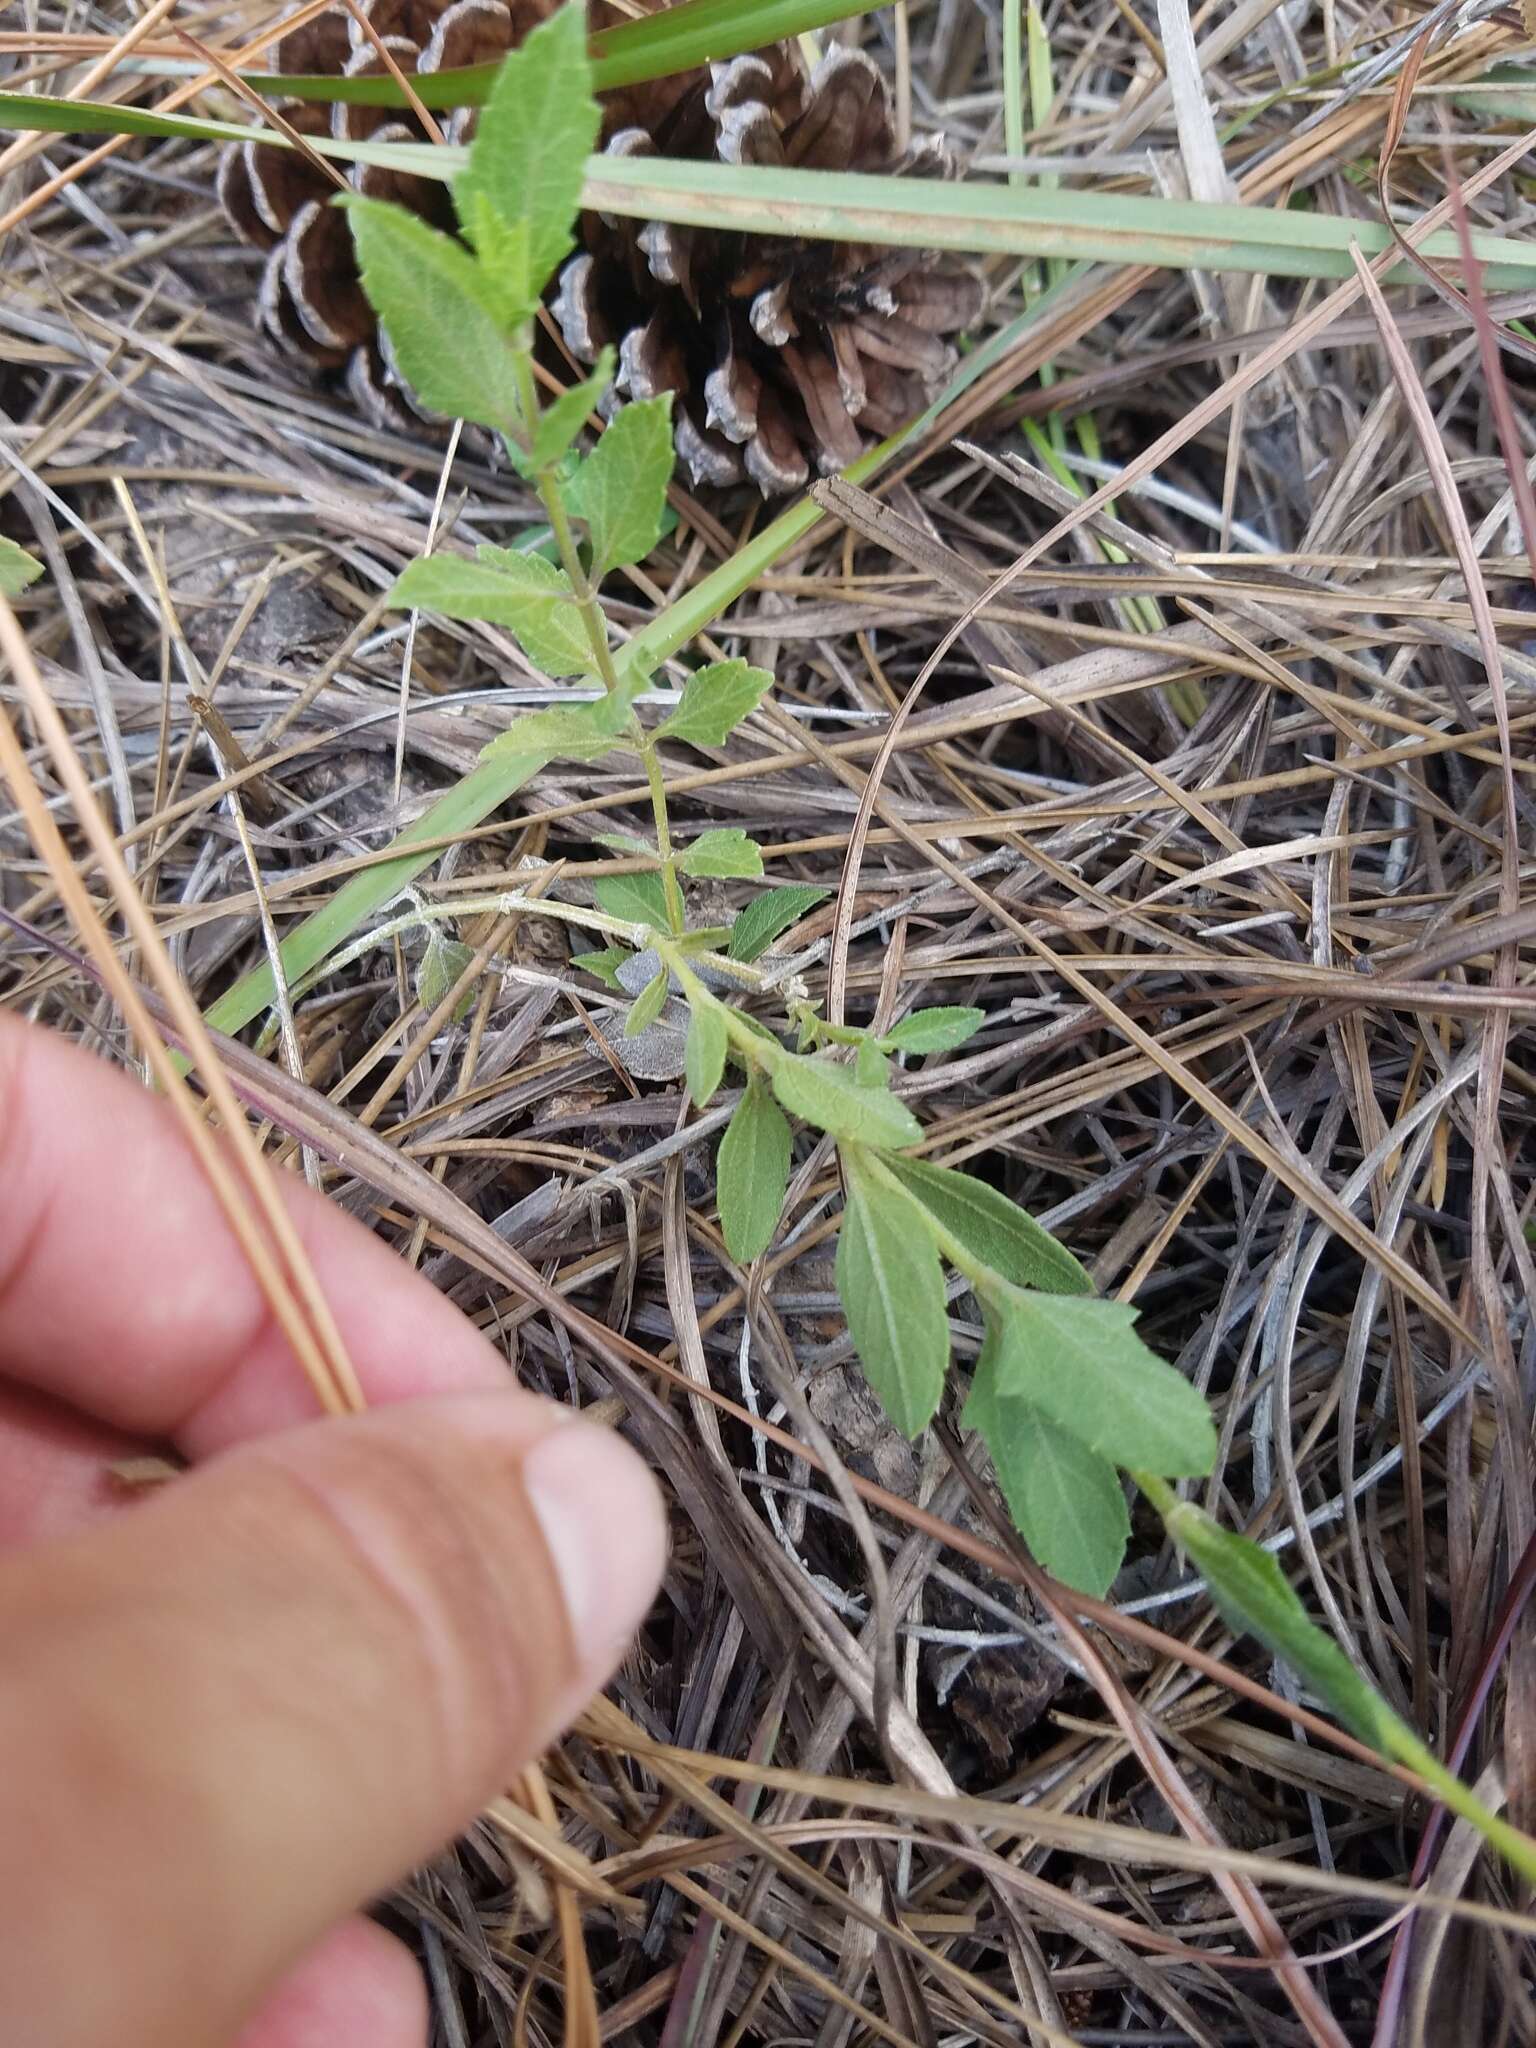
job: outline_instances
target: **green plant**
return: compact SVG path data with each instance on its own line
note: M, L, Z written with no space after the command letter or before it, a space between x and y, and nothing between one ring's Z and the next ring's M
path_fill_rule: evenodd
M43 574L42 564L17 544L4 536L0 536L0 595L8 599L18 596L33 582Z
M893 1424L916 1436L937 1414L952 1363L947 1271L978 1303L985 1333L962 1416L986 1443L1011 1512L1039 1561L1073 1587L1099 1594L1118 1571L1130 1527L1122 1472L1128 1473L1199 1570L1230 1623L1261 1636L1367 1741L1418 1770L1525 1872L1536 1876L1536 1845L1485 1812L1372 1691L1337 1645L1311 1622L1271 1556L1177 1495L1168 1481L1211 1471L1217 1438L1205 1400L1141 1341L1130 1306L1098 1298L1073 1255L995 1188L922 1156L923 1128L894 1087L896 1059L951 1051L985 1024L979 1010L921 1009L883 1033L829 1022L791 979L780 1032L770 1029L726 993L777 987L761 956L820 896L799 886L763 892L728 926L690 928L686 883L698 876L763 879L761 852L744 831L714 829L678 846L671 832L661 748L721 745L771 688L771 676L741 660L717 661L692 672L672 713L648 730L634 707L651 674L688 636L673 627L614 650L598 592L605 575L646 558L659 538L672 460L667 398L625 405L586 453L577 445L613 371L605 359L585 383L541 406L532 369L532 328L543 285L570 245L597 121L582 14L571 6L534 33L499 72L454 195L462 241L382 203L348 198L363 279L402 369L427 404L493 429L542 502L558 560L502 548L418 559L395 584L396 603L505 627L544 673L601 687L582 701L524 716L486 751L488 786L509 788L554 758L596 759L619 747L639 756L651 794L653 838L617 842L640 869L599 882L594 907L506 894L451 910L533 908L594 932L607 943L577 961L612 984L629 956L643 953L651 969L625 1028L643 1032L676 992L687 1006L686 1084L702 1109L734 1073L741 1091L718 1150L718 1203L725 1248L741 1264L765 1254L777 1230L793 1163L794 1119L832 1141L845 1195L835 1274L854 1346ZM441 915L414 898L405 915L367 935L360 946ZM444 993L455 975L439 944L432 984Z

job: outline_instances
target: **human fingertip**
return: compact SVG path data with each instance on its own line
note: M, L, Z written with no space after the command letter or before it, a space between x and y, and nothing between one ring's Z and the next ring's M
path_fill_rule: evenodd
M546 1432L525 1455L522 1472L523 1488L549 1555L564 1604L575 1654L589 1688L601 1683L644 1618L661 1581L667 1546L665 1518L659 1488L639 1456L611 1429L574 1419Z

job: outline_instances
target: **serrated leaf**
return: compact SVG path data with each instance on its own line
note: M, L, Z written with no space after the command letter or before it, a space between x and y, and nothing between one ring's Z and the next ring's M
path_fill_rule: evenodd
M985 1014L981 1009L959 1006L946 1006L923 1009L913 1012L885 1034L882 1042L886 1047L904 1052L926 1054L951 1050L966 1042L985 1023Z
M720 1007L713 1002L702 1001L691 1004L685 1052L685 1075L690 1096L697 1107L704 1108L720 1086L728 1047L728 1031L725 1017Z
M474 959L474 949L435 930L430 933L415 979L417 997L423 1011L430 1016ZM458 1021L474 1003L473 988L466 991L454 1010L452 1021Z
M942 1393L950 1350L944 1281L937 1248L900 1196L868 1172L855 1148L844 1157L847 1195L835 1263L836 1282L851 1337L866 1374L894 1427L911 1439L932 1419Z
M1208 1406L1196 1388L1146 1346L1134 1329L1135 1311L1125 1304L1098 1299L1010 1290L1005 1299L991 1303L996 1316L996 1382L998 1398L1024 1400L1104 1457L1121 1466L1171 1476L1204 1474L1214 1463L1217 1439Z
M717 1199L723 1235L733 1260L747 1265L770 1245L783 1210L791 1159L791 1134L788 1122L766 1088L754 1077L732 1116L720 1145L717 1161Z
M728 952L732 959L746 963L758 959L777 938L828 896L829 890L808 885L793 884L765 892L744 908L733 923Z
M615 945L604 948L570 955L570 965L593 975L611 989L620 990L622 986L618 978L617 969L626 960L632 957L628 949Z
M0 595L9 600L18 596L44 573L42 563L8 537L0 536Z
M515 346L508 338L495 292L486 285L473 258L460 244L401 207L352 195L342 200L350 216L363 289L386 329L400 370L418 398L430 408L505 432L520 418Z
M593 886L597 905L611 916L635 923L643 923L663 932L669 929L665 891L660 874L654 871L600 878Z
M936 1219L971 1255L1013 1285L1066 1294L1091 1294L1093 1282L1075 1258L1031 1217L999 1191L975 1177L926 1161L903 1159L892 1162L892 1168Z
M586 522L591 546L591 574L595 582L613 567L638 563L651 553L659 538L674 461L671 421L671 393L643 401L630 401L620 410L564 490L567 513Z
M781 1104L795 1115L838 1138L885 1149L909 1145L921 1139L921 1126L908 1108L885 1089L863 1086L852 1070L823 1056L782 1053L769 1067L772 1087Z
M438 612L446 616L501 625L513 631L534 666L554 678L594 672L595 659L564 572L538 556L483 545L473 563L458 555L431 555L408 564L389 594L393 604Z
M623 1036L627 1039L636 1038L659 1018L667 998L669 979L668 971L662 967L652 978L631 1005L623 1030Z
M678 706L659 726L654 737L678 739L700 747L721 746L733 729L756 708L773 681L769 673L738 658L712 664L694 673L685 684Z
M978 1362L962 1421L984 1438L1012 1517L1039 1563L1062 1582L1099 1598L1107 1592L1120 1568L1129 1534L1129 1516L1122 1487L1112 1464L1024 1402L997 1399L991 1337Z
M454 200L467 234L474 234L477 194L503 221L527 223L530 280L538 293L571 246L587 158L596 143L601 115L591 93L584 10L573 4L536 28L505 60L481 111L467 167L454 184Z
M598 355L596 366L589 378L554 397L540 413L527 463L528 468L534 470L553 466L563 457L612 382L615 360L613 348L605 345Z
M732 878L758 878L763 872L761 853L756 843L740 828L717 828L702 833L680 854L679 865L686 874L697 877Z
M1363 1740L1386 1753L1392 1753L1391 1731L1397 1719L1355 1668L1337 1643L1310 1618L1275 1557L1258 1545L1221 1528L1205 1511L1192 1502L1181 1502L1164 1518L1170 1534L1204 1578L1219 1611L1234 1630L1254 1635L1285 1663Z

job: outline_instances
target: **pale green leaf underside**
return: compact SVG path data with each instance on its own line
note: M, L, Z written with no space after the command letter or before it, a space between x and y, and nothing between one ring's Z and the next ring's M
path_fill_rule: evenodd
M911 1439L932 1419L942 1393L950 1349L943 1274L936 1246L921 1228L914 1229L912 1211L899 1195L866 1171L855 1147L845 1157L847 1201L841 1225L835 1266L837 1287L853 1342L866 1374L895 1428Z
M722 1229L729 1252L739 1264L747 1264L762 1254L771 1242L782 1212L791 1159L790 1125L766 1088L754 1079L736 1108L720 1145L717 1161L717 1198Z
M623 1035L627 1040L637 1037L658 1018L666 1002L668 989L668 971L663 968L655 974L632 1004L624 1025Z

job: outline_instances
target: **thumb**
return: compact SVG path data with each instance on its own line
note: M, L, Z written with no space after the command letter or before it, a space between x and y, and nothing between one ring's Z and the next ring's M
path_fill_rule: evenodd
M361 1418L312 1424L232 1451L89 1534L0 1564L0 1969L12 2037L23 2041L224 2044L276 1979L331 1925L434 1851L551 1740L608 1676L657 1588L666 1541L658 1495L643 1465L616 1436L513 1391L397 1404Z

